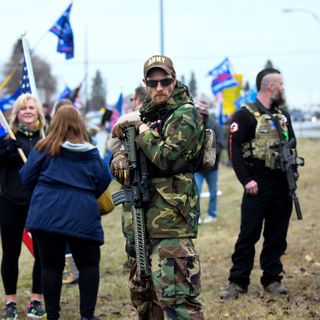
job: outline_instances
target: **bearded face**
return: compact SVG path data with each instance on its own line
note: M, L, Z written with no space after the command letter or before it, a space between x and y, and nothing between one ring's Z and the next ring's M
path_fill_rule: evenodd
M284 96L283 92L279 91L275 93L271 98L272 103L270 103L274 106L279 106L284 105L286 101Z
M167 73L160 69L151 70L144 81L147 87L147 91L151 99L153 105L159 106L165 104L173 93L176 81L172 76L167 74Z
M272 83L274 84L272 93L271 94L271 105L275 106L279 106L284 105L286 101L285 100L284 94L283 83L282 78L280 74L276 74L278 75L275 75L275 81Z

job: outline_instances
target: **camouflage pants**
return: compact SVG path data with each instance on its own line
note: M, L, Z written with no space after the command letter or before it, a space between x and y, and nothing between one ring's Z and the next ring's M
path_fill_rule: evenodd
M158 302L154 289L152 281L148 280L142 281L137 278L137 266L135 258L130 257L129 260L130 272L128 285L129 285L130 294L132 303L138 312L138 316L139 320L163 320L164 318L162 310Z
M129 284L132 302L137 309L140 319L156 320L161 319L181 319L185 320L192 319L200 320L204 319L202 305L198 298L200 291L200 266L199 257L194 247L192 240L188 238L179 239L175 239L158 240L150 243L150 253L151 269L152 275L150 281L142 283L137 280L136 273L136 263L133 258L130 267L130 273Z

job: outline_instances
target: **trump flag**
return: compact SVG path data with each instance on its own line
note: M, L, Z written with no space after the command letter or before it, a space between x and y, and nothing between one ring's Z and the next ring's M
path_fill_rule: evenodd
M54 25L49 31L56 35L58 37L58 41L57 52L64 53L65 53L65 57L66 59L70 59L74 57L74 49L73 34L69 18L71 9L72 7L72 3L71 3Z
M220 92L226 88L234 87L239 85L237 81L233 78L230 69L230 63L228 59L229 58L225 58L222 63L221 63L216 67L209 71L208 74L209 75L213 77L211 84L211 88L214 95L218 94Z

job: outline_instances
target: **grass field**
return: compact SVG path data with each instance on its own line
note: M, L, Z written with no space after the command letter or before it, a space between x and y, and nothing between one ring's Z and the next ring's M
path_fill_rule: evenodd
M320 241L319 184L320 178L319 161L320 140L304 139L299 141L299 154L305 158L306 166L300 169L300 174L298 194L304 218L298 222L293 211L288 237L288 249L283 258L285 272L283 283L290 289L290 295L277 298L264 294L259 281L261 273L259 266L259 256L261 248L261 240L256 247L256 258L248 294L234 301L220 301L218 294L227 283L228 274L231 263L230 259L239 229L240 207L242 188L231 168L221 165L219 175L219 188L222 192L218 205L219 218L217 222L199 226L199 237L195 242L201 258L202 272L202 292L201 297L205 310L205 318L210 320L223 319L235 319L239 320L260 319L274 320L283 319L297 320L306 319L320 319ZM102 319L137 319L136 313L130 302L127 286L127 272L123 270L122 265L126 258L124 251L124 240L121 232L120 221L120 209L116 208L109 216L103 217L106 242L102 247L101 278L99 296L96 311L96 315ZM32 260L30 255L24 247L20 263L20 273L18 295L19 318L24 320L24 313L30 292L31 265ZM71 320L79 318L78 290L77 286L63 287L61 300L62 314L61 319ZM202 199L202 206L204 214L208 199ZM111 189L116 190L116 184L112 184Z

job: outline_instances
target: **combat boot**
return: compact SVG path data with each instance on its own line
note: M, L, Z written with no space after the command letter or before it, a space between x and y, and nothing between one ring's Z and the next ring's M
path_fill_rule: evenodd
M288 294L288 289L286 287L282 286L281 287L281 283L277 281L275 281L266 286L264 286L264 291L271 294L278 295L283 295Z
M225 300L230 299L237 299L239 294L240 293L245 294L243 293L247 293L247 289L244 288L237 284L231 281L227 289L221 291L219 295L221 299Z

